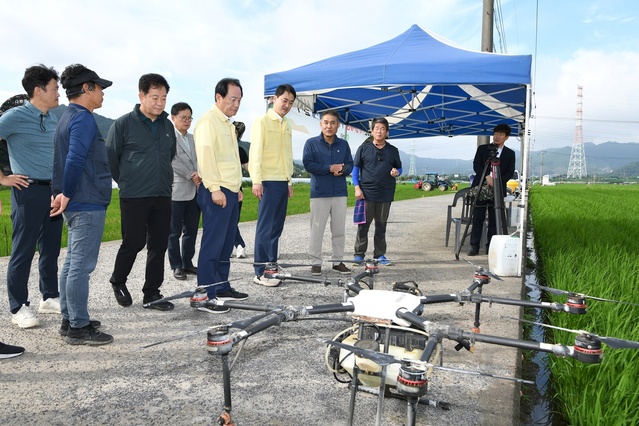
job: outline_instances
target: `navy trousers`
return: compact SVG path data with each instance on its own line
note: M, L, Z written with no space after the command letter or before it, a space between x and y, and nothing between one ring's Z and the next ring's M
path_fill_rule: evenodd
M210 191L201 185L198 191L198 203L202 211L203 227L200 251L198 257L198 268L197 277L198 285L220 284L207 288L208 298L214 298L217 293L222 293L232 289L228 280L230 268L230 259L236 234L239 211L238 204L238 194L225 188L221 188L226 198L226 204L224 208L213 203Z
M263 195L258 207L258 218L256 228L254 255L255 262L276 262L278 257L278 251L279 239L282 233L286 216L288 200L288 181L266 181L262 182L263 190ZM255 271L256 275L261 275L264 273L265 265L255 265Z

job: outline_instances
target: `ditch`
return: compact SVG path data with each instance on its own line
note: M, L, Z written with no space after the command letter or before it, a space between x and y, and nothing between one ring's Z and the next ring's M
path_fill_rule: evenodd
M520 424L527 426L542 426L561 425L565 424L558 413L553 402L551 374L548 365L549 353L534 351L524 351L523 370L524 379L535 381L534 385L522 385L522 396ZM538 282L535 267L527 267L525 280L526 294L529 300L538 301L542 300L543 295L541 290L536 286ZM524 338L538 342L544 341L546 337L546 328L535 324L524 323ZM546 311L539 308L527 308L524 312L525 319L540 323L546 323ZM527 237L527 248L528 258L535 266L537 261L534 246L533 232L528 232Z

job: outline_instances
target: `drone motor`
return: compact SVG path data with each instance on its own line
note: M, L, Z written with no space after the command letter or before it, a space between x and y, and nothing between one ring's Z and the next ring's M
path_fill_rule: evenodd
M268 263L265 265L264 276L267 278L273 278L275 274L276 275L279 274L279 268L277 263Z
M377 261L375 260L367 260L365 263L365 271L369 271L373 274L375 274L379 273L379 265Z
M408 365L402 365L399 369L396 388L399 393L407 396L420 397L426 394L428 389L428 370Z
M481 269L474 271L473 277L474 281L476 281L480 284L482 285L490 283L491 279L489 275L482 269Z
M572 294L568 295L566 305L568 308L568 312L574 314L585 314L587 310L586 300L584 296L577 294Z
M208 300L208 295L206 290L204 289L197 289L190 299L190 306L194 308L198 308L196 307L202 306L202 304Z
M207 332L207 337L206 348L208 352L212 355L222 355L228 353L232 350L232 342L228 332L229 331L227 327L221 327Z
M579 361L592 364L601 363L602 359L602 348L600 339L594 336L586 334L579 334L575 339L574 352L573 357Z

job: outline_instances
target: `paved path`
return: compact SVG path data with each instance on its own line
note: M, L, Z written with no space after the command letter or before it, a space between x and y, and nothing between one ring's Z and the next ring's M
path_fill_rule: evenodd
M112 344L99 347L70 347L57 334L60 318L55 315L38 315L42 326L25 331L11 325L6 296L0 297L0 311L5 313L0 325L0 340L28 348L24 356L0 362L0 423L44 425L210 425L220 412L223 399L220 360L205 351L206 327L251 316L250 312L234 310L225 315L212 315L193 310L186 299L177 301L175 310L166 313L141 309L145 254L139 256L128 283L135 304L125 309L116 304L108 281L119 242L103 243L98 266L92 277L89 306L92 317L103 322L103 330L115 336ZM346 386L335 381L324 365L325 347L316 338L333 338L347 324L323 321L298 321L284 324L249 338L235 364L232 374L234 420L239 425L345 425L348 417L349 393ZM454 261L453 247L444 247L446 208L454 195L446 195L394 203L388 228L388 257L405 261L382 269L375 279L375 289L389 289L393 281L415 280L426 295L458 292L471 285L474 268L462 261ZM431 376L428 397L452 403L451 411L419 406L417 425L518 425L519 389L511 382L438 371ZM235 287L250 294L249 302L300 306L342 302L341 288L289 281L277 288L266 288L252 284L252 266L235 261L231 269ZM520 358L516 350L478 343L474 353L454 351L454 342L443 341L444 365L516 377ZM281 244L281 261L306 259L309 215L288 216ZM483 305L481 333L514 337L519 336L518 324L500 319L500 315L519 316L520 308L496 305ZM475 308L453 304L427 305L424 315L428 320L470 330ZM358 393L355 418L356 425L372 425L375 421L377 397ZM506 278L504 282L494 281L484 289L484 294L516 298L521 294L521 278ZM383 425L405 425L405 401L386 400ZM196 287L194 277L179 282L171 276L167 265L163 294L168 295ZM251 262L255 222L240 224ZM140 351L141 346L194 332L201 331L190 337ZM35 270L29 286L35 308L40 301ZM355 225L347 225L347 253L351 255ZM296 276L309 273L309 267L289 269ZM0 260L0 276L6 276L7 257ZM477 263L487 267L487 255L472 258ZM330 258L328 237L324 243L325 257ZM327 265L325 275L338 278Z

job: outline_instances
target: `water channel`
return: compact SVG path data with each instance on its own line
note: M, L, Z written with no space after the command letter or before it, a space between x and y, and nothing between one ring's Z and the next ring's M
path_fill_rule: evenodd
M548 361L549 354L544 352L531 351L529 355L524 358L524 375L526 379L534 380L535 384L522 387L524 394L521 411L521 424L527 426L546 426L562 424L553 412L552 395L552 384ZM542 297L542 291L536 286L538 283L535 269L527 268L525 279L526 294L529 299L535 301L540 301ZM538 342L544 341L546 336L545 328L538 325L532 324L523 337ZM546 323L545 311L539 308L530 308L525 311L526 319L541 323ZM527 257L536 265L537 260L532 232L527 233Z

